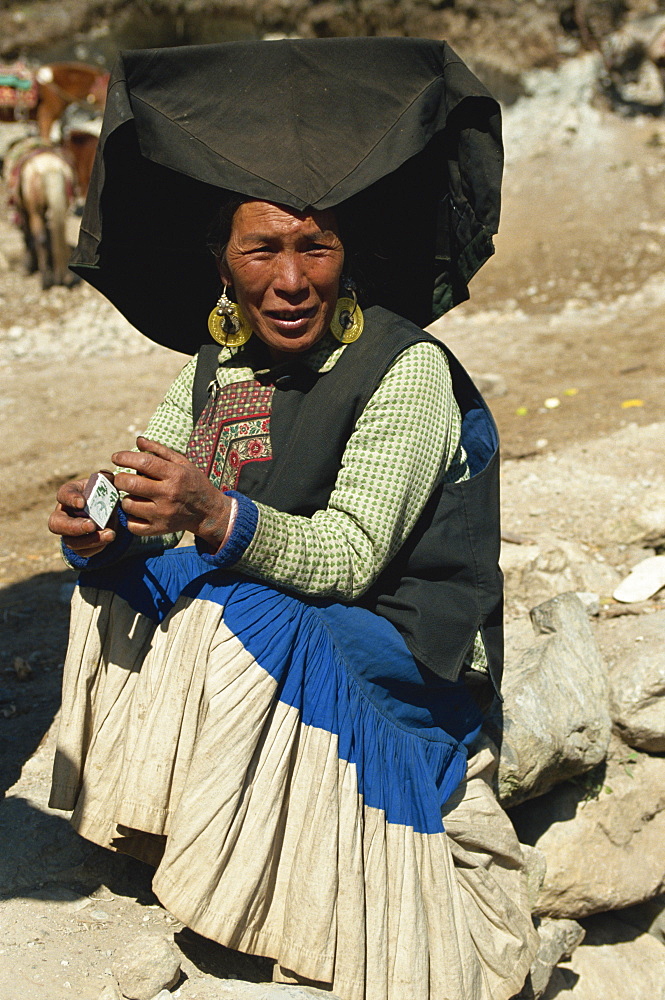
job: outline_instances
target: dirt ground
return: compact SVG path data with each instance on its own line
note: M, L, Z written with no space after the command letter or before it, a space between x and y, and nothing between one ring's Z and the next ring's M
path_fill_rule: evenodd
M598 550L620 567L621 555L602 534L615 513L612 496L589 489L607 474L624 483L624 509L663 480L665 374L665 119L620 119L592 107L584 97L584 72L577 78L543 77L537 94L506 112L507 161L503 219L495 257L472 282L472 298L434 328L474 374L497 376L505 391L490 398L504 445L504 529L526 535L544 529ZM109 975L113 950L154 927L174 929L185 954L180 994L186 1000L217 998L217 976L262 979L266 970L185 933L151 895L147 869L86 845L70 831L63 816L45 809L52 733L35 755L57 711L72 573L64 568L46 523L57 484L108 464L111 451L131 444L185 358L142 342L87 286L41 293L37 278L22 273L20 241L5 209L0 212L0 418L2 422L0 597L0 778L7 797L0 813L0 1000L96 1000ZM14 665L16 656L28 662L30 677L19 682Z

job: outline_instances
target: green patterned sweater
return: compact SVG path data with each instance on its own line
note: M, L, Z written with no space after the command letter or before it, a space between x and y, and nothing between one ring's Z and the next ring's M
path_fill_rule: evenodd
M366 406L348 442L336 484L326 509L308 518L282 513L258 503L258 528L236 567L244 573L305 594L351 600L363 594L398 551L417 521L444 463L448 482L467 478L466 458L460 445L461 417L453 393L445 354L436 345L423 342L410 347L397 358ZM146 437L184 453L192 430L191 398L196 359L192 359L178 376L147 426ZM344 349L329 333L302 360L315 371L324 372L332 368ZM251 367L219 367L215 377L220 388L254 377ZM227 361L235 352L222 348L219 361Z
M397 357L365 407L346 446L336 484L326 508L309 517L290 515L256 502L258 521L252 538L234 567L244 574L307 595L353 601L362 595L396 554L415 525L444 467L444 481L455 482L468 478L469 472L461 440L461 415L454 397L446 355L435 343L423 342L410 346ZM196 364L195 357L185 365L147 425L145 436L184 454L193 429L192 389ZM253 368L244 365L238 349L221 348L215 379L220 389L255 378ZM318 373L330 371L345 349L328 332L317 346L298 358ZM136 540L132 550L148 551L177 544L179 535ZM487 667L480 635L476 637L473 667L480 671Z

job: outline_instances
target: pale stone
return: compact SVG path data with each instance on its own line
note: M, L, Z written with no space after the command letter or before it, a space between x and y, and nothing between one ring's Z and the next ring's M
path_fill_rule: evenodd
M503 683L504 705L498 711L503 716L489 721L490 736L493 723L502 728L502 734L496 737L501 746L497 780L498 795L505 805L513 805L542 793L568 777L590 769L604 759L610 736L611 724L608 708L608 685L605 665L599 651L585 610L576 595L568 593L559 596L532 610L532 621L541 634L516 662L508 655Z
M665 1000L665 948L648 934L637 935L627 934L625 925L607 914L588 923L586 940L573 954L569 963L561 968L566 981L567 990L558 994L548 992L546 996L569 1000Z
M635 603L647 600L660 590L665 584L665 556L657 555L646 559L634 566L630 573L613 592L614 599L623 603Z
M545 879L547 865L545 855L538 848L525 844L521 844L524 861L527 886L527 893L531 911L535 908L541 890Z
M601 561L578 543L559 538L551 532L542 532L533 544L523 545L503 544L501 550L500 563L505 576L506 595L509 602L517 602L529 607L565 592L590 592L605 596L610 595L620 581L620 574L606 562Z
M287 985L272 983L253 983L235 980L218 980L215 984L215 992L211 994L211 1000L255 1000L315 1000L340 1000L337 994L308 987Z
M181 957L174 944L164 937L148 933L138 934L135 941L115 954L112 969L123 995L130 1000L152 1000L162 989L174 986L180 976Z
M665 759L629 751L616 739L606 767L590 776L596 784L564 784L542 797L517 808L510 814L521 842L534 845L546 855L547 871L535 910L540 915L577 918L612 909L627 907L650 898L665 890Z
M594 617L600 613L600 596L596 593L577 591L576 595L584 606L589 616Z
M626 618L616 624L601 640L607 649L610 683L610 710L615 728L623 740L631 746L651 752L665 752L665 612L661 611L645 616Z
M98 1000L123 1000L122 996L116 984L114 983L106 984L98 996Z
M577 921L567 919L557 920L544 918L537 927L540 943L524 987L519 995L519 1000L539 1000L548 988L555 966L563 959L568 959L584 939L585 931Z
M490 373L479 374L475 373L471 376L475 385L482 395L487 399L496 398L507 394L507 385L505 380L501 375Z
M665 490L656 487L649 490L649 499L629 510L622 513L619 519L609 523L605 533L608 540L627 545L647 545L657 548L665 544Z

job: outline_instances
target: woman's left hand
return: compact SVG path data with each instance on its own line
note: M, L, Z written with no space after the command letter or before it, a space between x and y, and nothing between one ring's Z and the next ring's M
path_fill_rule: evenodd
M111 457L116 465L135 470L137 474L122 471L114 475L116 488L128 494L122 501L122 507L127 516L129 530L137 536L151 536L189 530L216 549L222 544L227 530L232 502L210 482L204 472L181 454L159 443L139 436L137 442L139 453L132 451L117 452Z

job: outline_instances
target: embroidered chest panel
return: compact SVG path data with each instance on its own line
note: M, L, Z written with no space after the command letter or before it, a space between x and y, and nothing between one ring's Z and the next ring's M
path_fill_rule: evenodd
M264 386L254 380L247 380L221 388L215 383L208 401L191 435L186 452L186 457L204 471L213 484L222 491L236 489L243 468L248 462L267 461L273 457L270 436L270 414L274 389L272 385Z

